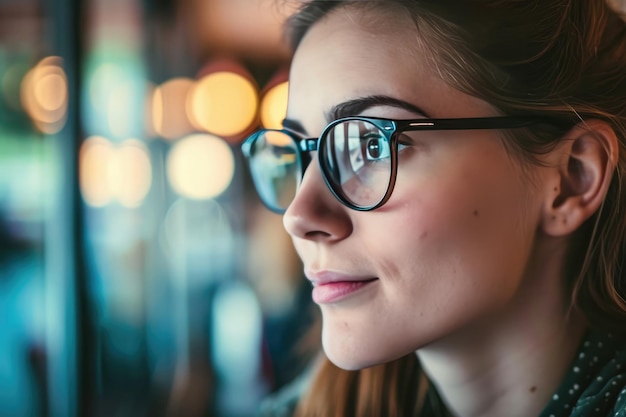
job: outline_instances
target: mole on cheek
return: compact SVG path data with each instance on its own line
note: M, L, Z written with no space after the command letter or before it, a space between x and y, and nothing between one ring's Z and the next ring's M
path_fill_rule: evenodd
M474 210L473 212L473 216L476 217L480 216L479 215L479 211L478 210Z

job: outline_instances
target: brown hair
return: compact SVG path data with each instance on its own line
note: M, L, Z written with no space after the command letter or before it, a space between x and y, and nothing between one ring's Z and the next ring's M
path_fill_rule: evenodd
M401 7L413 17L419 37L415 38L429 54L428 59L445 81L455 88L486 101L507 115L540 115L556 122L512 134L506 145L525 162L537 163L535 156L555 146L564 134L563 121L569 121L568 128L591 119L600 119L611 125L619 140L619 160L603 205L578 231L569 254L568 284L572 294L572 305L584 313L592 326L623 330L626 323L626 278L624 272L626 249L626 192L623 180L626 176L626 24L601 0L347 0L338 1L312 0L288 21L294 50L312 25L339 7L369 7L376 8ZM322 361L308 394L301 402L297 416L402 416L419 415L421 399L415 397L421 382L419 364L413 353L402 359L372 368L354 372L339 370L327 360Z

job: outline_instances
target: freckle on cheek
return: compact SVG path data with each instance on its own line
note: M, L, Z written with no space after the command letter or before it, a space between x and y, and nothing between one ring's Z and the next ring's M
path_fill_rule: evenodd
M420 239L424 239L428 237L428 231L423 231L420 236Z
M473 213L474 216L477 217L479 216L479 212L478 210L474 210Z

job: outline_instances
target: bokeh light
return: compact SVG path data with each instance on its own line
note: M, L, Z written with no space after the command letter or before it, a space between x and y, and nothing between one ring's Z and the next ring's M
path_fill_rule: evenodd
M194 128L190 122L186 108L187 99L190 91L194 85L194 80L186 78L175 78L164 83L156 88L152 94L152 119L154 131L160 136L167 139L177 139L194 131Z
M104 43L89 52L86 57L84 67L84 78L85 88L81 92L83 99L81 103L84 129L87 135L96 135L109 138L116 143L131 137L141 137L144 133L144 113L143 108L146 86L144 65L137 55L111 44Z
M285 81L273 87L272 87L265 93L261 102L260 115L261 123L265 128L272 129L281 129L283 120L286 116L288 96L288 82Z
M110 62L103 62L93 66L94 68L89 77L87 93L89 99L89 103L93 108L98 110L103 113L107 111L108 107L106 98L112 89L125 77L123 68L119 65L114 64Z
M144 200L150 189L152 181L152 172L150 159L148 151L145 145L137 139L130 139L123 142L117 147L115 152L109 160L107 170L107 182L111 192L122 206L129 208L138 207Z
M34 124L42 133L53 134L61 130L65 123L67 117L68 95L68 87L67 78L62 66L62 61L60 57L51 56L43 59L24 76L21 83L20 94L22 106L32 120Z
M140 206L150 189L152 181L152 170L148 151L143 143L135 139L129 139L116 146L105 137L93 136L84 141L79 154L79 176L81 192L85 203L93 207L101 207L116 201L121 205L128 208L134 208Z
M172 187L179 195L194 199L208 199L216 197L225 191L232 181L235 166L233 153L227 143L213 135L200 133L191 135L178 141L169 152L167 159L167 176Z
M225 138L231 138L241 134L249 129L256 120L259 104L259 98L258 89L251 79L244 74L227 71L217 71L204 76L197 83L191 92L189 98L188 107L190 119L197 129L206 131Z
M107 115L109 130L114 137L122 137L132 131L132 125L137 122L134 120L135 112L129 112L124 103L132 103L134 98L133 84L127 81L121 82L110 91L106 114Z
M79 178L81 193L86 204L95 207L101 207L111 202L113 198L113 194L107 182L107 173L110 161L113 157L115 151L113 145L105 137L93 136L85 140L82 145L79 154Z

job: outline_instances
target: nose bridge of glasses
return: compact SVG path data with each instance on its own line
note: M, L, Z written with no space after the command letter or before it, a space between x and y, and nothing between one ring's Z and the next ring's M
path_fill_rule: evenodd
M308 152L317 151L318 149L318 139L316 138L305 138L300 141L298 145L300 150L303 152Z

